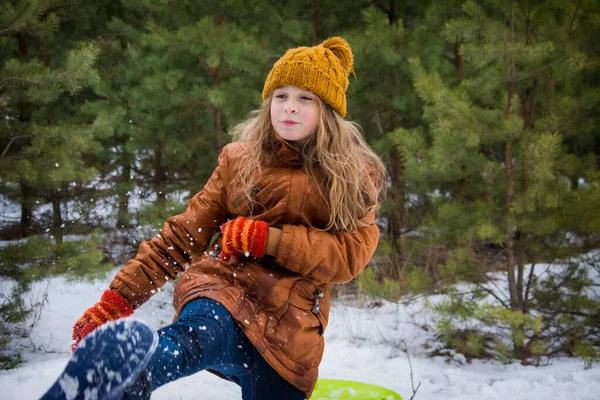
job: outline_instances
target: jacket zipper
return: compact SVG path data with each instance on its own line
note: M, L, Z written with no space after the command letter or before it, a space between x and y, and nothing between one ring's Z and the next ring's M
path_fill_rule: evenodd
M319 288L318 287L313 298L313 306L312 310L311 310L314 315L318 315L318 314L320 310L320 299L324 297L324 292Z
M214 249L209 252L209 256L214 259L215 258L216 258L219 253L221 248L220 247L219 243L216 243L217 239L221 236L221 231L217 230L212 236L210 240L208 248L213 247L213 248Z

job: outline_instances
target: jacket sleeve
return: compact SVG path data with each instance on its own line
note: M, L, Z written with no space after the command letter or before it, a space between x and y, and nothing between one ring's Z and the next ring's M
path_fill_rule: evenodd
M289 270L324 283L346 283L360 274L375 252L379 237L379 231L374 222L374 211L362 219L363 226L352 232L333 233L301 225L282 225L283 234L276 258L277 263Z
M227 147L225 147L218 158L218 165L203 189L190 200L184 213L170 218L166 221L161 231L153 238L142 243L135 258L128 261L111 282L110 288L123 296L135 309L148 300L161 287L169 280L175 279L179 272L183 272L191 259L205 251L213 234L226 219L226 187L228 167L227 156Z

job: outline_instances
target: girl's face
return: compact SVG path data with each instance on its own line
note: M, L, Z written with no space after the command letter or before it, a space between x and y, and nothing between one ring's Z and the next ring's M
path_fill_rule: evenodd
M319 99L315 94L308 90L304 90L294 86L281 86L274 90L270 111L272 125L277 134L285 140L296 142L300 146L304 145L316 129L318 123L319 103Z

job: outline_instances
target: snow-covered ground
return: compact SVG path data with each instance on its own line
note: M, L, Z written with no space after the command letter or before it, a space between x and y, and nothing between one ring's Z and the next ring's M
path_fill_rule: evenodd
M369 301L364 308L341 300L334 303L330 317L330 324L326 332L326 349L320 371L320 377L366 382L386 387L399 393L407 400L413 395L408 354L412 363L413 382L415 387L420 384L414 399L525 399L529 400L570 399L597 399L600 392L600 365L585 371L582 361L573 359L555 359L545 367L524 367L517 363L506 365L493 361L475 361L471 364L447 363L440 358L428 358L422 345L427 341L433 341L433 335L417 327L429 320L421 302L414 302L409 305L386 303L379 307L369 307ZM115 272L106 278L89 283L67 283L62 277L36 284L31 298L33 302L41 299L46 291L48 301L30 338L21 341L25 362L20 368L0 372L0 398L4 400L23 400L39 398L57 377L68 360L72 324L86 309L96 302ZM154 392L153 399L240 399L242 394L236 385L220 379L207 372L203 372L167 385ZM136 312L136 317L157 328L170 322L173 314L170 289L160 292Z

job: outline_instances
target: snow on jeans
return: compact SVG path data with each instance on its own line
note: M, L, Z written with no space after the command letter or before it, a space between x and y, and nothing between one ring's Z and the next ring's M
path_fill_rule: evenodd
M214 370L222 374L231 381L242 387L242 400L293 399L303 400L305 396L303 392L286 381L269 365L246 337L227 309L215 300L201 298L190 302L184 308L176 322L159 330L159 345L147 368L150 373L152 391L167 383L206 369Z

